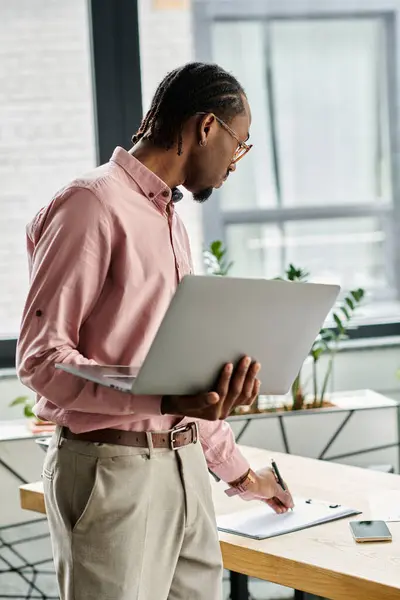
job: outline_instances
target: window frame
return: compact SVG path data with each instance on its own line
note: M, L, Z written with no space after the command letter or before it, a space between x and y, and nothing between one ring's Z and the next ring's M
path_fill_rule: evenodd
M384 20L386 35L389 129L389 143L391 166L391 183L393 199L393 206L375 206L367 204L294 208L223 210L218 191L211 201L203 205L203 233L206 246L216 239L226 242L226 226L234 224L251 224L264 225L270 223L282 223L287 221L374 216L379 217L393 217L393 235L389 241L391 261L389 268L394 275L394 288L400 301L400 38L400 0L354 0L350 3L346 0L326 0L323 4L318 0L248 0L231 0L224 2L217 0L193 0L193 25L195 56L197 60L212 62L212 26L214 22L246 20L250 21L258 19L267 22L271 20L362 18L378 17ZM386 337L400 334L400 314L399 319L389 323L374 323L363 325L350 333L351 338Z
M131 135L138 129L142 116L142 93L140 63L139 42L138 0L87 0L92 71L94 115L95 121L95 138L97 165L108 161L116 146L129 147ZM15 368L16 339L0 339L0 369Z

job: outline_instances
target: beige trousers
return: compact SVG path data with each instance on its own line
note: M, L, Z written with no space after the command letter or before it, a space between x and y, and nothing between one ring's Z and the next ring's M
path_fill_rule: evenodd
M220 600L222 596L222 564L211 494L209 477L201 445L196 443L176 451L160 449L145 449L105 444L98 444L61 439L59 427L50 443L43 470L45 498L61 600Z

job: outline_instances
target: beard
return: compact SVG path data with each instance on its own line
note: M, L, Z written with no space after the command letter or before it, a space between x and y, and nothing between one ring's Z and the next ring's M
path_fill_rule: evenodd
M199 191L200 192L193 193L193 199L198 203L203 203L209 199L212 194L214 190L214 188L213 187L209 187ZM231 170L230 168L226 171L226 175L223 181L223 183L227 180L230 174Z
M193 199L198 203L203 203L209 199L213 192L213 188L209 187L199 191L200 192L193 193Z

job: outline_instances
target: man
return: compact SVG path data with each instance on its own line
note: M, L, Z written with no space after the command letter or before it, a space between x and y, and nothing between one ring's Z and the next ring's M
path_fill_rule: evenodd
M192 397L156 397L132 396L87 382L55 369L54 363L141 365L180 279L192 270L188 236L175 211L173 197L180 197L176 187L183 184L202 203L220 186L249 148L247 142L251 116L245 93L235 78L216 65L193 63L171 72L159 86L129 152L117 147L110 162L64 187L36 217L28 229L31 284L24 312L18 347L18 372L22 381L37 392L36 414L59 425L46 457L43 474L46 503L61 600L218 600L221 596L221 561L207 467L245 498L262 498L279 513L293 506L289 492L284 492L268 467L255 474L236 446L229 425L223 420L236 405L251 404L259 393L258 366L245 357L238 365L225 365L215 391Z

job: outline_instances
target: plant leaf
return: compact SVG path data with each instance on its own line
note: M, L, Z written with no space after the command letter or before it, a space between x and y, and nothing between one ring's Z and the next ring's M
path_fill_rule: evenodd
M214 254L218 254L221 250L222 246L222 242L219 240L214 240L210 245L210 251Z
M16 398L8 405L11 407L19 405L24 404L28 401L28 397L24 396L20 396Z
M36 416L35 415L32 410L32 407L28 405L25 405L24 408L24 413L27 418L31 418Z
M300 268L295 267L293 264L289 264L289 265L285 273L286 277L289 281L304 281L308 278L309 274L308 272Z
M232 261L228 263L226 261L227 250L223 245L222 241L218 240L214 240L210 245L208 249L207 247L203 252L203 257L206 268L208 273L212 275L221 276L226 276L233 265Z
M348 310L347 310L345 306L341 306L343 307L340 307L341 312L342 311L345 316L347 320L350 320L350 314Z
M317 362L322 354L326 351L327 348L325 344L324 346L319 346L312 351L312 356L315 362Z
M350 291L350 294L356 302L357 303L358 303L363 299L365 295L365 291L361 288L356 289L358 290L354 290Z
M336 339L336 333L331 329L322 329L320 335L321 335L321 339L326 342L333 341Z
M333 318L338 328L340 333L344 331L344 328L341 320L339 316L335 313L333 314Z

